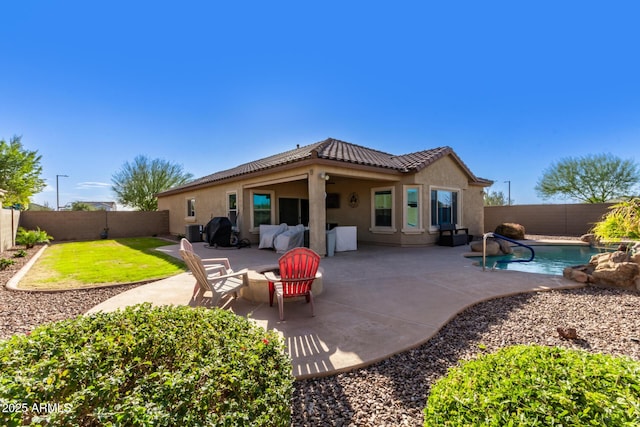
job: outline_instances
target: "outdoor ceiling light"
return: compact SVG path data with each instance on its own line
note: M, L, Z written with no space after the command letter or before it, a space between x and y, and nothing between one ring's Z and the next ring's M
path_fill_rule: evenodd
M322 179L326 181L328 181L330 178L330 176L324 172L321 172L319 175L320 179Z

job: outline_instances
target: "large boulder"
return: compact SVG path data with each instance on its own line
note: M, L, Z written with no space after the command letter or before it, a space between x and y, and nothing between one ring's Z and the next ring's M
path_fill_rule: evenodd
M621 262L617 263L609 262L599 263L592 275L596 281L609 285L619 287L636 287L636 280L640 274L640 265L633 262Z
M589 264L596 267L601 264L611 263L616 264L614 263L629 262L629 256L627 252L619 251L614 252L607 252L594 255L590 258Z
M582 283L587 283L589 280L589 275L586 270L586 268L576 267L566 267L563 272L563 276L568 279L576 281Z
M521 240L525 239L525 229L523 225L512 223L504 223L497 226L494 233L504 236L508 238L517 240Z
M510 243L505 240L501 239L496 239L496 240L500 246L500 251L505 254L509 254L513 253L513 250L510 244Z
M619 250L614 252L607 252L593 255L587 265L571 267L566 268L563 274L566 278L580 282L585 283L585 274L587 278L586 283L592 283L623 288L640 290L640 254L633 252Z
M634 245L631 249L630 261L633 262L640 264L640 242Z
M486 244L486 256L493 256L502 254L501 248L499 243L492 239L487 239ZM474 252L478 252L482 253L483 249L483 241L475 241L470 243L471 250Z

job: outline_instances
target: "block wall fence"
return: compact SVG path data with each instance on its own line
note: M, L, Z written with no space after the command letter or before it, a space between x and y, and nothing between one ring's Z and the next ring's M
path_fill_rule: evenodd
M21 226L27 229L35 229L39 227L54 237L54 242L77 240L90 240L99 239L101 231L109 227L109 238L169 235L169 211L143 212L121 211L117 212L111 211L27 211L21 212L3 208L0 217L0 252L13 246L17 227ZM564 236L579 236L589 232L594 223L600 220L608 211L612 203L602 204L566 204L495 206L484 208L484 232L493 231L500 223L511 222L523 225L528 234L534 234Z
M0 209L0 252L15 246L15 238L21 215L20 210L6 209Z
M35 229L39 227L53 237L55 242L75 240L91 240L100 239L100 234L108 227L108 238L137 237L164 235L169 235L169 211L145 212L135 211L26 211L21 213L19 225L27 229Z
M527 234L533 234L557 236L580 236L589 232L595 223L601 220L603 216L608 212L613 203L604 203L600 204L570 204L498 206L484 207L484 220L485 232L495 231L496 226L502 223L517 223L523 225Z

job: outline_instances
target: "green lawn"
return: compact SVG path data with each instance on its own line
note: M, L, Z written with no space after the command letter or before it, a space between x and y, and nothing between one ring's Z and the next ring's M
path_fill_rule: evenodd
M184 262L155 250L155 248L171 244L164 240L153 238L125 238L55 244L47 248L31 269L19 283L19 288L46 289L67 289L139 282L164 278L185 271Z

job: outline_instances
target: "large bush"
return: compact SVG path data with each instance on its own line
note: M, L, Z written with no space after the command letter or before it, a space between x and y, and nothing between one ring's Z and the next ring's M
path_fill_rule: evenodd
M640 362L606 355L542 346L513 346L468 362L450 370L447 376L438 381L432 388L425 410L424 426L584 426L588 425L607 426L637 426L640 419Z
M636 240L640 240L640 198L635 198L613 205L600 221L595 224L592 231L599 240L604 241L620 241L622 238Z
M48 235L46 231L40 229L38 226L36 230L27 230L22 227L19 227L16 236L16 243L21 245L25 245L27 249L32 248L37 244L48 243L54 238L52 236Z
M178 307L153 308L146 304L111 313L84 316L38 327L29 335L19 335L0 343L0 400L6 408L0 415L0 425L19 425L23 423L50 425L194 426L215 425L288 426L290 422L290 402L293 381L290 360L283 350L282 340L275 332L267 331L232 313L217 309Z

